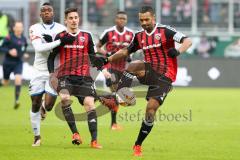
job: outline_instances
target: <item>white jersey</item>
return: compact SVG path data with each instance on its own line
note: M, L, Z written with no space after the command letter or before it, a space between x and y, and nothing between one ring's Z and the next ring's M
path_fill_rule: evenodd
M67 29L62 25L58 23L54 22L53 24L49 25L44 24L40 23L35 24L30 27L29 31L30 39L34 48L35 52L34 66L37 70L42 71L48 71L47 66L47 60L49 55L52 50L60 44L60 40L47 43L43 38L43 34L46 34L51 35L53 40L54 40L56 35L61 32Z

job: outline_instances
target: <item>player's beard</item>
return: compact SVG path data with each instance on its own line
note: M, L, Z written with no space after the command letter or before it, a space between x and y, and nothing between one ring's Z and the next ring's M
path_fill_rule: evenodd
M142 25L142 28L148 32L149 34L153 29L153 25Z

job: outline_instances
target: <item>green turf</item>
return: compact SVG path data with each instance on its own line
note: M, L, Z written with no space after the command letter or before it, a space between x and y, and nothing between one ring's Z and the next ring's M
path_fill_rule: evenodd
M144 156L140 159L180 160L238 160L240 156L240 105L239 101L240 89L179 88L175 88L168 96L160 113L158 111L157 121L151 133L143 145L143 152ZM42 124L41 132L42 134L43 145L38 148L32 148L31 145L33 138L31 130L29 118L30 100L26 86L23 90L21 97L21 108L18 110L13 110L13 87L0 88L0 96L1 100L0 109L0 160L87 160L97 160L139 159L132 156L132 146L138 133L141 123L140 118L145 110L145 103L144 98L138 98L136 107L129 108L121 108L118 117L120 124L125 128L121 131L110 131L109 127L110 121L110 115L108 114L99 118L99 142L105 147L101 150L96 150L89 148L90 137L86 122L78 122L77 125L83 138L84 142L81 146L73 146L71 143L71 135L66 123L60 120L55 116L55 112L49 113L47 118ZM74 102L74 111L79 113L84 111ZM164 115L168 115L168 119L164 119ZM173 121L173 115L177 116ZM138 118L138 111L141 116Z

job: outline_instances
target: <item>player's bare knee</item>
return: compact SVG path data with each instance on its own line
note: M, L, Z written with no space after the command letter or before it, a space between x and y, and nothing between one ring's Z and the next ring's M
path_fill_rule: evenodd
M15 75L15 85L21 85L22 83L22 79L21 75Z
M84 104L84 107L87 112L95 109L94 98L92 97L85 97L83 104Z
M160 103L158 99L154 98L150 98L148 102L147 108L154 108L156 110L160 107Z
M66 106L72 105L71 104L71 102L70 95L63 95L59 98L61 98L61 102L63 107Z
M65 107L71 105L71 100L67 98L65 99L61 99L62 107Z
M66 106L70 105L71 99L69 92L65 89L64 89L60 91L59 94L61 100L62 106Z

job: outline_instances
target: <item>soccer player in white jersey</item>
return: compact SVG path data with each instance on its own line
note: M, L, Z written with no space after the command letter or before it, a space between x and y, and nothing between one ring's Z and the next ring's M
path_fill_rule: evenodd
M63 36L60 40L53 41L56 35L61 32L65 30L64 26L53 21L54 13L53 8L50 3L44 3L40 9L40 16L43 22L32 25L29 30L30 38L35 51L35 55L34 66L35 72L30 82L29 89L30 94L32 102L32 105L30 113L30 118L34 135L34 141L32 146L40 146L41 142L40 131L40 125L41 117L40 108L47 110L45 111L49 111L52 109L57 97L57 93L51 87L49 84L49 75L47 67L47 60L49 55L53 48L58 47L56 46L62 45L73 42L73 39L67 35ZM43 102L42 100L44 93L45 94Z

